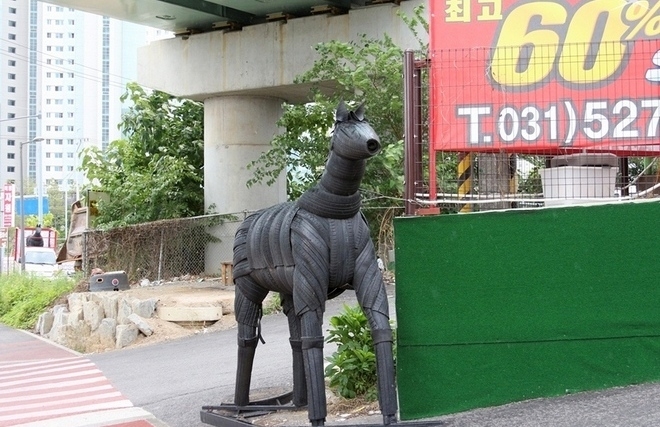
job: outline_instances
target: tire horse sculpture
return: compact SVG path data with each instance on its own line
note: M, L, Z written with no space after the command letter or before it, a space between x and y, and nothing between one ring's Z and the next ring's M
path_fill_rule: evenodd
M237 231L234 244L234 281L236 286L235 313L238 324L238 361L234 402L238 406L248 406L251 374L255 352L260 336L261 305L269 291L280 292L284 312L288 318L293 359L293 402L297 407L308 405L308 416L312 426L324 426L327 412L324 381L322 324L326 301L347 289L355 289L357 299L369 321L377 360L379 402L385 425L396 423L397 402L387 296L366 220L360 212L361 200L359 187L365 171L366 160L380 152L379 138L364 118L364 105L350 112L342 101L336 112L336 121L331 143L331 149L324 172L319 182L296 201L272 206L248 216Z

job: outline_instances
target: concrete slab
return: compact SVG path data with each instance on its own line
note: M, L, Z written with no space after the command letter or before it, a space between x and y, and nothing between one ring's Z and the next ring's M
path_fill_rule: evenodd
M193 322L216 321L220 319L223 314L221 305L203 307L185 306L178 305L176 306L157 306L156 313L160 319L172 322Z

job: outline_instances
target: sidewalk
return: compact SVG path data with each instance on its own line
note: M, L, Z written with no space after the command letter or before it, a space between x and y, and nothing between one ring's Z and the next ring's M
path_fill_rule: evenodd
M146 410L136 407L118 391L114 388L103 374L89 359L78 353L26 332L0 325L0 427L168 427Z

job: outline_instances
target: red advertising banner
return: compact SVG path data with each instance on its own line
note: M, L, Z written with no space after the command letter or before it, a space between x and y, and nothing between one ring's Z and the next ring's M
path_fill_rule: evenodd
M14 226L14 184L3 184L2 201L2 228L9 228Z
M431 141L435 151L468 151L555 154L585 151L614 153L620 155L660 155L660 1L584 0L553 1L469 0L431 0L431 45L430 98Z

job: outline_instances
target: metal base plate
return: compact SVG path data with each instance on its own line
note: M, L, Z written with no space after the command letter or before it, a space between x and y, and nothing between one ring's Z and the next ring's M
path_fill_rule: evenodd
M246 406L238 406L232 403L222 403L218 405L203 406L200 413L201 421L204 423L219 427L241 427L250 426L254 425L245 419L265 415L279 411L300 409L291 404L293 395L293 392L288 392L277 396L258 400L251 402Z
M279 411L296 410L301 409L291 404L292 398L292 391L281 395L253 402L246 406L237 406L232 403L222 403L218 405L203 406L200 412L200 418L203 423L218 427L253 427L254 425L248 420L251 418L265 415ZM400 422L391 426L404 427L432 427L444 425L446 423L439 421L412 421L408 422ZM382 427L382 424L348 424L342 423L341 427Z

